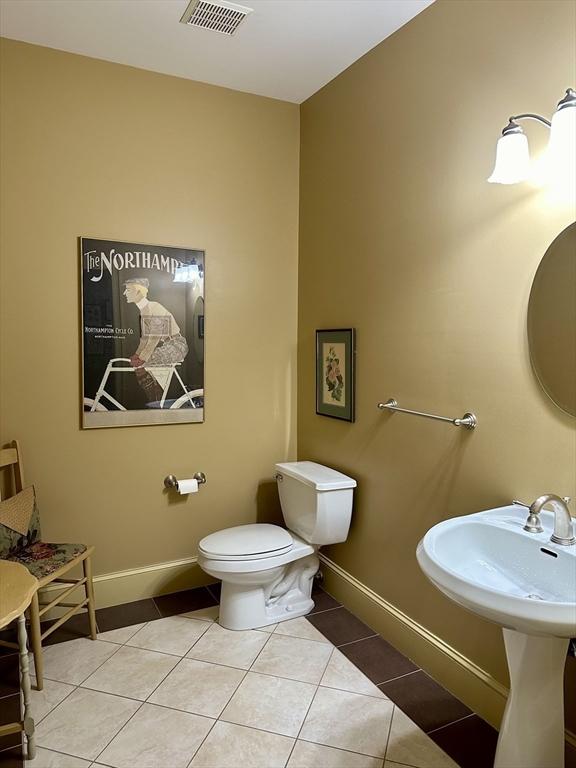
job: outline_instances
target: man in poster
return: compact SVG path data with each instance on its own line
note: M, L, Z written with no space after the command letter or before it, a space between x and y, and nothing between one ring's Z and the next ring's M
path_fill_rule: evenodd
M135 370L138 383L145 393L149 403L161 400L164 386L167 380L166 369L156 368L182 362L188 353L188 346L173 315L160 303L148 300L149 279L141 277L126 279L124 294L127 302L136 304L140 312L140 343L129 361Z

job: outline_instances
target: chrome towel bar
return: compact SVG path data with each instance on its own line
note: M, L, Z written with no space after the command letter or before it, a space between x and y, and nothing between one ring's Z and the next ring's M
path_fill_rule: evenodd
M477 424L477 419L474 413L466 412L463 417L454 419L402 408L398 407L398 402L393 398L391 398L384 403L378 403L378 410L387 410L410 414L436 420L449 422L455 426L462 426L470 430L475 428Z

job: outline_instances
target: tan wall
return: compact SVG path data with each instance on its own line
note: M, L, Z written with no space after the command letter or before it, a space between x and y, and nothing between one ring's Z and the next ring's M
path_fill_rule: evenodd
M427 582L415 562L415 547L426 530L442 519L506 504L515 498L531 500L546 490L576 497L575 420L558 410L541 391L530 368L525 327L527 302L533 277L548 244L575 217L574 202L552 202L546 193L526 186L489 185L485 180L492 170L496 139L510 114L531 111L549 116L575 76L576 4L551 0L438 1L303 104L301 112L301 172L299 302L298 456L337 467L359 480L350 540L328 551L329 558L503 682L507 680L500 629L454 606ZM354 425L315 415L314 329L348 327L357 328L357 418ZM475 411L479 424L474 433L408 415L379 413L376 404L394 396L401 406L454 417ZM533 146L541 147L548 131L535 123L526 128Z
M221 527L253 521L276 501L258 486L273 477L274 462L295 457L299 106L6 40L2 42L3 151L2 234L1 441L22 440L28 481L36 483L46 538L93 542L97 546L95 573L104 573L193 556L199 538ZM206 422L201 424L82 431L79 427L79 278L77 237L81 235L206 249ZM164 491L163 478L168 472L184 478L201 469L209 481L197 495L175 500Z

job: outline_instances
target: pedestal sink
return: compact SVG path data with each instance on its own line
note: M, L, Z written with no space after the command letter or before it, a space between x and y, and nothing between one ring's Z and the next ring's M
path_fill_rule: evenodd
M511 682L511 688L501 727L494 768L564 768L563 675L569 639L576 636L576 545L562 546L549 541L555 524L552 512L544 511L540 514L543 533L530 533L522 530L528 513L524 507L510 505L444 521L431 528L418 545L417 556L420 567L436 587L458 604L502 626Z

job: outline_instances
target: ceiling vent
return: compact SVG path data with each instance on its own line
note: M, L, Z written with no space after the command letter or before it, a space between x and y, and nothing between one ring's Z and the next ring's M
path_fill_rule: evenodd
M233 34L244 19L253 9L222 0L191 0L180 22L188 25L207 29L229 35Z

